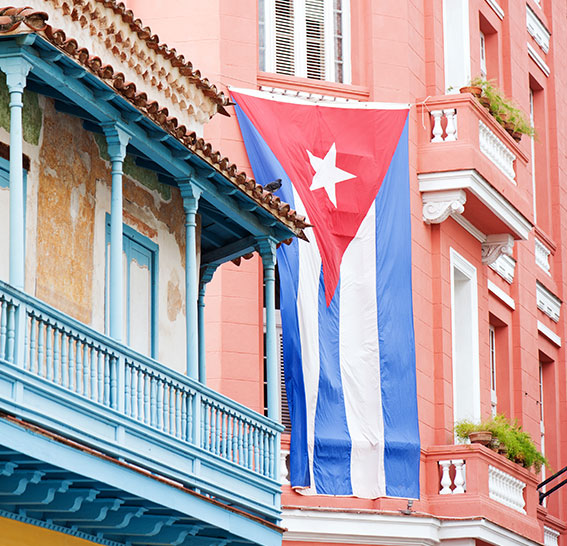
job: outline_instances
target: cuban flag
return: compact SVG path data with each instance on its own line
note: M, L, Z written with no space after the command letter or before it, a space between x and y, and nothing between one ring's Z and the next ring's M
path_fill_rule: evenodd
M297 239L278 250L285 378L291 421L290 479L292 487L314 494L339 495L373 498L387 496L418 499L420 447L418 426L411 276L411 250L408 147L408 105L381 105L366 103L317 104L256 91L232 89L231 93L247 151L256 180L262 185L281 178L283 187L276 193L314 225L309 243Z

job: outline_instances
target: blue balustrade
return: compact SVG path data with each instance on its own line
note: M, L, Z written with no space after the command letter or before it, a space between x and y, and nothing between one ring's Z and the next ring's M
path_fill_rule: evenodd
M195 380L134 351L117 341L100 333L7 284L0 282L0 384L8 366L44 387L50 401L56 394L67 406L74 404L79 409L101 415L101 422L121 422L120 427L136 427L147 430L142 436L165 435L156 445L167 444L166 437L185 446L209 465L221 469L225 476L241 476L242 484L261 484L260 478L267 480L255 506L269 505L272 514L277 514L279 490L276 476L278 465L276 459L279 427L270 420L212 390ZM201 491L208 489L197 477L196 484ZM248 492L241 495L242 503L250 502ZM222 483L215 489L225 491L228 498L232 494L229 489L222 490ZM251 478L243 479L248 472Z

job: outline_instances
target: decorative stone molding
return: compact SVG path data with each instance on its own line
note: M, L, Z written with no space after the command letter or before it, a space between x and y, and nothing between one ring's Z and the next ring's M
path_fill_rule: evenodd
M493 187L475 170L469 169L465 170L427 173L418 175L419 188L424 202L431 201L429 194L459 190L466 190L476 197L488 210L508 227L516 239L527 240L533 226L518 209L513 206L504 196Z
M489 464L489 497L502 504L525 515L525 501L523 493L526 486L524 482Z
M495 262L488 264L493 270L507 282L512 285L514 279L516 262L512 257L502 254L497 258Z
M514 162L516 157L500 139L497 135L492 132L489 127L479 120L479 144L481 152L489 158L510 180L515 181L515 177Z
M447 219L451 214L462 214L466 200L466 193L462 190L454 190L450 191L442 191L426 193L422 194L423 206L423 218L425 223L430 224L436 224L441 223Z
M538 266L542 269L550 276L550 268L549 257L551 252L539 239L535 238L535 261Z
M547 77L549 77L551 71L549 67L542 58L536 51L528 41L527 46L528 54L534 61L539 67L545 75Z
M488 4L493 10L501 20L503 20L505 13L503 9L501 7L496 1L497 0L486 0Z
M488 290L510 308L510 309L515 310L515 302L513 298L503 290L490 280L488 280Z
M546 54L549 52L550 40L550 33L532 9L527 4L526 9L526 18L527 29L529 33L534 39L536 42Z
M558 539L560 535L561 534L557 531L546 526L544 526L544 545L547 546L558 546Z
M561 337L554 332L548 327L540 321L538 319L537 323L538 327L538 332L540 333L558 347L562 347L562 341Z
M489 265L495 262L501 255L512 256L514 243L514 238L508 234L495 234L487 236L486 240L482 245L482 263Z
M540 310L555 322L558 322L560 316L561 300L558 298L542 284L540 282L536 282L536 286L537 308Z

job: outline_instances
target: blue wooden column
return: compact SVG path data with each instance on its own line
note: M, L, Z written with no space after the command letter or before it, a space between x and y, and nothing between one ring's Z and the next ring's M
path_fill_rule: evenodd
M266 313L266 342L265 340L266 364L267 401L268 417L279 422L279 366L276 325L275 306L275 276L276 254L276 243L268 237L258 240L258 249L262 258L264 278L264 297Z
M124 293L123 280L123 203L122 191L123 164L130 135L122 128L115 124L104 124L102 128L106 137L111 164L112 188L111 202L110 255L109 296L109 335L117 340L122 342L124 321L123 312Z
M31 68L30 64L21 57L8 57L0 59L0 70L5 73L10 97L10 167L9 172L10 194L9 250L9 280L11 285L18 289L23 290L25 281L25 242L24 203L23 162L22 158L23 150L23 128L22 123L23 93L26 83L27 76Z
M208 265L201 268L201 273L199 286L198 309L198 332L199 354L199 380L202 384L206 384L206 356L205 333L205 318L204 314L205 306L205 299L206 285L210 282L217 267L216 265Z
M186 243L185 283L186 295L186 332L187 354L187 375L194 379L199 380L199 348L198 325L198 293L199 273L197 265L196 246L196 217L201 190L191 179L177 180L180 189L185 213Z

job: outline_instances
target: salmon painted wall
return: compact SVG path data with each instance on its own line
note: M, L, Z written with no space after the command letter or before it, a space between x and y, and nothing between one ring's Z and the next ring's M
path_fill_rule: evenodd
M253 88L264 85L374 101L411 102L410 116L410 170L412 217L413 294L416 340L420 426L423 449L453 443L452 332L450 266L451 247L477 268L481 415L490 415L489 326L496 328L498 372L497 385L498 409L519 420L536 442L540 442L539 365L544 369L546 455L555 471L567 463L567 397L564 350L541 333L540 323L565 341L564 309L557 323L537 308L536 280L562 300L566 287L564 243L567 239L567 211L566 156L559 146L567 140L567 94L556 92L567 84L567 43L560 38L567 32L567 8L563 2L542 1L543 9L533 0L526 2L551 32L551 48L546 55L526 29L525 4L512 0L498 0L506 16L502 20L487 0L469 0L470 72L473 77L480 73L480 30L486 35L487 75L528 114L533 91L536 128L533 162L531 139L525 136L516 147L516 184L499 180L503 176L477 149L456 148L450 158L426 146L430 138L427 100L445 95L442 0L352 0L352 86L258 72L257 0L220 0L196 3L171 1L166 9L156 10L152 0L128 0L127 4L169 45L175 47L216 83ZM255 259L237 268L230 265L217 272L207 292L208 380L214 387L256 409L262 408L261 373L261 340L253 331L261 325L260 263ZM481 262L481 242L451 219L435 226L424 223L417 174L426 164L429 173L449 170L448 164L481 170L502 196L535 225L527 241L517 241L514 248L515 276L511 284ZM229 119L217 115L205 129L205 136L244 170L250 171L234 115ZM371 501L302 497L284 488L284 504L364 508L399 508L401 502L390 500ZM535 238L550 251L550 274L535 264ZM555 517L564 517L567 497L562 491L548 502L547 513ZM526 51L528 43L551 70L548 76ZM488 288L489 284L513 301L513 308ZM480 210L473 219L480 223L492 221ZM463 119L458 131L464 137L471 128Z

